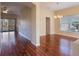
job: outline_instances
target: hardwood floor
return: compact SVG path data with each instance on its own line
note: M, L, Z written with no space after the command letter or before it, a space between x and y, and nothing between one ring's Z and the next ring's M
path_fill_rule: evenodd
M70 56L71 55L71 51L72 47L71 49L72 42L76 40L76 38L69 37L58 35L42 36L40 37L40 41L41 45L37 47L36 47L28 40L24 38L17 34L16 36L14 32L12 32L8 37L4 38L2 38L1 40L0 51L1 49L0 54L2 56ZM7 35L7 33L5 34L4 35L3 37L5 37L5 35Z
M37 55L35 54L36 49L35 46L31 44L31 42L28 40L18 35L15 35L15 33L14 32L11 32L10 36L8 36L8 38L4 38L2 39L3 42L1 44L1 53L0 54L1 56L24 56L25 55L25 56L29 56L29 55ZM13 39L13 36L14 36L14 39ZM6 33L5 34L6 34ZM9 35L9 34L8 34ZM12 35L12 36L11 35ZM5 41L6 40L6 41ZM4 43L3 43L4 42Z
M71 55L71 49L72 49L72 42L75 41L78 38L66 37L66 36L61 36L61 35L48 35L48 36L43 36L41 37L41 46L40 47L38 47L40 51L44 52L41 54L46 55L46 56L70 56ZM44 54L43 53L44 53Z

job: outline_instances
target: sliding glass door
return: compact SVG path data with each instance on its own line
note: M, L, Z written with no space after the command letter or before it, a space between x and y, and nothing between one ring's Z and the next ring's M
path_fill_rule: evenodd
M15 20L13 19L2 19L1 22L1 26L2 24L1 28L1 32L4 32L15 31Z
M6 19L2 19L1 23L2 27L1 31L3 32L7 32L9 28L8 24L9 24L8 20Z
M9 21L9 31L15 31L15 26L16 28L15 24L15 20L13 19L7 21Z

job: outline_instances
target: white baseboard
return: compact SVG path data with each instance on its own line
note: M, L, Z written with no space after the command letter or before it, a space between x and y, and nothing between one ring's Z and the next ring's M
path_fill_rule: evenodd
M37 45L36 43L36 46L40 46L39 42Z
M37 44L31 41L32 44L37 47L38 46L40 46L40 43Z
M26 36L20 32L19 33L20 35L29 40L30 40L33 45L36 46L40 46L39 42L38 44L37 44L33 42L32 42L29 37Z
M20 32L19 33L20 35L29 40L30 40L33 45L36 46L40 46L40 44L37 44L33 42L29 39L31 38L29 38Z
M31 39L20 32L19 33L20 35L29 40Z

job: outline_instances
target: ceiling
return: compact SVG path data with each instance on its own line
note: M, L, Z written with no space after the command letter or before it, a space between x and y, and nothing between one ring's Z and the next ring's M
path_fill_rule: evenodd
M41 7L43 7L52 11L55 11L60 10L66 8L72 7L78 5L79 5L79 2L40 2ZM27 6L31 8L33 6L32 2L3 2L2 4L1 2L1 7L5 6L9 9L11 13L14 13L17 14L15 13L19 14L19 11L22 7Z
M59 10L71 7L79 5L79 2L41 2L41 6L50 10L56 11Z
M27 7L31 8L33 6L31 2L1 2L1 4L0 8L8 7L6 8L10 11L8 13L12 14L16 14L20 15L20 11L23 7Z

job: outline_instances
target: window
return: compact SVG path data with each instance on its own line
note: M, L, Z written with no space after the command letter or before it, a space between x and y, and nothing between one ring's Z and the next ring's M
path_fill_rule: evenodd
M76 15L72 16L64 16L62 19L61 17L60 24L61 31L72 32L79 32L79 15Z

